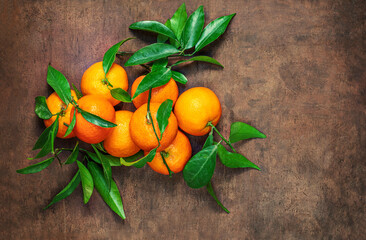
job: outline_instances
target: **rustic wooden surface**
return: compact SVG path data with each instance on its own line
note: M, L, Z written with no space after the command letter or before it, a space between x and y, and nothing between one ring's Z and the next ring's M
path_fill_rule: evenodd
M82 191L79 187L70 197L45 211L41 210L68 182L76 171L75 166L61 168L55 163L41 173L27 176L17 174L15 170L30 165L31 148L44 127L34 113L34 98L39 95L47 95L52 92L45 82L48 62L66 75L70 81L78 85L84 71L93 63L101 60L105 51L113 44L127 37L137 36L138 40L130 41L122 49L135 50L155 40L155 36L128 30L130 23L142 20L156 20L164 22L182 2L157 0L153 1L50 1L22 1L2 0L0 4L0 87L1 91L0 190L0 239L249 239L365 239L365 217L366 97L366 38L366 5L364 1L279 0L275 1L186 1L188 13L192 13L201 3L205 6L206 22L226 14L237 13L224 36L202 51L220 60L225 69L202 63L194 63L179 69L190 79L186 87L180 86L181 91L196 86L205 86L215 90L222 104L224 114L218 127L227 137L231 121L247 121L268 135L266 140L251 140L234 146L262 168L261 172L253 170L227 169L218 163L213 180L218 196L230 210L231 214L224 213L203 189L193 190L188 188L179 174L170 179L157 174L147 167L143 169L113 168L113 174L122 193L127 219L123 222L105 205L97 193L85 207L82 202ZM138 67L127 67L130 83L144 70ZM203 137L192 141L196 152L203 141ZM58 144L72 144L60 140ZM122 108L133 109L124 104Z

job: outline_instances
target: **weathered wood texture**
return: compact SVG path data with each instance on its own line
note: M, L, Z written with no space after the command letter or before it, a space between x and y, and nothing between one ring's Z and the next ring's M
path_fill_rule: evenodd
M55 163L43 172L29 176L19 175L15 171L28 165L32 146L44 127L34 113L34 98L39 95L47 95L52 92L46 83L46 72L48 63L63 72L70 81L78 85L84 71L93 63L102 59L103 54L111 45L126 37L137 36L138 40L128 42L123 49L134 50L154 41L156 36L130 31L127 26L138 20L157 20L163 22L171 16L180 3L175 1L20 1L2 0L0 4L0 101L0 132L1 179L0 188L0 233L1 239L249 239L361 239L366 237L365 205L366 109L366 55L365 51L366 5L364 1L299 1L295 0L259 1L186 1L190 14L202 3L205 7L207 22L226 14L237 13L224 36L202 51L220 60L225 69L202 63L194 63L180 69L190 79L186 87L180 86L181 91L196 86L206 86L215 91L222 103L223 113L219 128L227 137L231 121L246 121L267 134L268 139L235 144L237 149L262 168L261 172L253 170L226 169L219 163L212 180L218 196L231 211L229 215L223 212L203 189L194 190L187 188L180 173L171 179L159 175L149 169L115 168L113 173L122 193L127 219L122 222L104 203L96 193L85 207L82 202L82 192L80 188L68 198L45 211L41 208L65 186L75 172L75 167L60 167ZM144 70L138 67L127 67L130 83ZM192 141L196 151L203 142L202 137ZM71 144L60 140L58 144ZM124 104L122 108L133 109Z

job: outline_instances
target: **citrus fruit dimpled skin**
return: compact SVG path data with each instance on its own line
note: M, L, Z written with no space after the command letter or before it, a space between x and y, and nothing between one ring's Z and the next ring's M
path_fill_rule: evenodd
M120 101L116 100L110 93L110 88L121 88L126 91L128 90L128 80L126 72L120 65L114 63L106 76L109 82L113 87L107 85L105 81L105 74L103 68L102 62L97 62L88 68L84 73L81 80L81 90L84 95L100 95L106 98L110 101L113 106L117 105Z
M152 89L151 98L151 102L157 103L161 103L170 98L173 102L173 107L179 95L178 87L175 81L171 78L169 82L166 84L162 86L158 87ZM136 108L138 108L142 105L148 102L148 99L149 91L145 91L139 95L133 100L133 104L134 104ZM131 90L131 94L133 97L135 93L138 86L142 80L145 76L144 74L136 79L132 85Z
M165 160L171 171L175 173L181 172L186 164L190 158L192 153L192 148L189 140L182 132L178 130L177 136L174 140L163 152ZM168 169L166 167L161 156L160 152L157 152L154 158L151 162L148 162L148 165L155 171L161 174L169 175ZM147 153L145 151L145 156Z
M153 130L152 124L148 121L147 117L147 104L144 104L139 108L135 111L131 119L130 126L130 133L132 139L138 147L145 151L150 151L158 146L158 141ZM173 112L172 112L168 120L168 124L166 128L160 141L161 145L156 151L160 151L164 149L170 145L176 137L178 129L178 125L177 120ZM150 110L153 120L155 129L159 138L161 137L160 132L156 118L156 116L160 103L150 103Z
M84 119L80 112L76 112L76 123L73 131L80 140L90 144L95 144L100 142L104 140L108 135L113 128L104 128L91 123ZM77 103L81 109L88 112L98 116L106 120L114 123L115 119L115 112L114 108L110 102L106 99L98 95L86 95L79 99Z
M206 125L210 122L215 126L218 122L221 116L221 105L215 93L209 89L204 87L196 87L188 90L181 94L176 103L175 107L174 112L177 118L179 126L182 130L189 134L196 136L201 136L206 134L212 129Z
M66 108L66 106L59 97L56 92L54 92L46 99L46 103L51 113L54 114L58 113L58 112L62 111L59 117L59 124L58 131L56 136L60 138L70 138L75 137L75 136L74 132L71 132L68 136L64 137L65 134L67 130L67 126L63 124L65 123L69 125L71 120L70 119L70 115L72 115L72 104L69 104ZM57 116L53 116L49 119L43 121L46 127L49 127L55 121ZM71 90L71 94L75 101L78 99L74 90Z
M116 111L115 123L117 126L113 128L107 138L103 142L105 150L111 155L117 157L128 157L133 155L137 153L140 149L139 147L135 145L135 144L131 138L129 130L130 121L133 114L133 112L121 110L123 111Z

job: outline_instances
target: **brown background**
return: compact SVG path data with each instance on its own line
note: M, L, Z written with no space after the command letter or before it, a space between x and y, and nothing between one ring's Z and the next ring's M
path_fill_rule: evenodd
M104 52L111 46L122 39L133 36L139 37L123 46L123 50L135 50L155 41L155 35L127 30L131 23L142 20L155 20L163 22L170 17L182 2L168 1L15 1L0 1L0 90L1 134L0 147L1 165L0 169L1 239L123 239L361 239L366 237L365 218L366 97L366 55L365 51L366 5L364 1L280 1L186 1L189 15L201 4L205 5L206 23L220 16L237 13L224 36L201 52L217 58L226 69L203 63L193 63L180 69L189 79L187 86L180 86L181 91L196 86L206 86L215 91L222 103L223 115L218 128L228 137L231 121L246 121L267 134L268 138L235 144L236 149L261 167L263 171L224 168L219 162L213 180L218 196L232 213L226 215L203 189L195 190L188 188L179 173L171 179L159 175L148 168L114 168L113 173L122 194L127 220L122 221L105 205L99 195L94 193L89 203L84 207L80 187L68 198L45 211L41 210L68 182L76 171L74 166L60 168L56 162L41 173L25 176L14 172L32 163L25 158L33 156L31 148L44 127L34 113L34 98L39 95L48 95L52 92L45 82L48 62L67 76L69 81L79 85L82 74L91 64L102 59ZM138 66L126 68L131 82L144 71ZM203 142L203 138L196 139L193 143L196 152ZM60 146L73 144L59 141ZM124 104L122 108L133 109Z

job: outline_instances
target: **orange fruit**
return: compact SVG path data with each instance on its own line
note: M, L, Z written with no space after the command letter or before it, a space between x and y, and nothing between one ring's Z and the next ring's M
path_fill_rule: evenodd
M56 136L60 138L70 138L75 137L75 136L74 132L72 132L66 137L64 137L68 127L63 123L65 123L69 125L71 121L70 118L73 113L72 110L72 104L65 105L56 92L54 92L46 99L46 103L49 109L52 114L55 114L61 111L61 113L58 120L59 124L58 131ZM56 120L56 116L52 116L50 119L44 120L45 127L49 127ZM77 100L77 98L76 94L74 90L71 90L71 94L74 99Z
M147 104L144 104L139 108L135 111L131 119L130 126L130 131L131 137L135 144L140 148L145 151L150 151L158 146L158 141L153 130L152 124L147 117ZM170 145L175 138L177 134L178 129L178 125L177 120L173 112L172 112L168 120L168 124L166 128L160 141L161 145L156 151L160 151L164 149ZM150 103L150 109L151 115L153 120L155 129L159 138L161 135L156 118L156 116L160 103Z
M109 86L105 79L105 74L103 68L102 62L97 62L88 68L84 73L81 80L81 90L84 95L100 95L106 98L110 101L113 106L117 105L120 101L116 100L110 93L110 89L117 88L121 88L127 91L128 89L128 78L125 70L118 64L114 63L106 76L109 82L113 87Z
M169 82L166 84L162 86L158 87L152 89L151 98L151 102L157 103L161 103L170 98L173 102L173 107L179 95L178 87L175 81L171 78ZM148 102L148 99L149 91L145 91L139 95L133 100L133 104L134 104L136 108L138 108L142 105ZM145 76L144 74L136 79L132 85L131 90L132 97L135 93L138 86L142 80Z
M173 141L167 148L162 151L165 160L171 171L175 173L181 172L186 164L190 158L192 153L192 148L189 140L182 132L178 130L177 136ZM157 152L154 158L151 162L147 162L150 167L155 171L161 174L169 175L168 169L165 165L161 156L160 152ZM145 152L145 156L146 154L149 152Z
M108 135L113 128L104 128L96 125L89 122L82 116L80 112L76 112L76 122L75 126L73 130L77 138L87 143L94 144L98 143L104 140ZM114 108L110 102L105 98L98 95L86 95L79 99L77 103L79 107L83 110L98 116L108 121L113 122L115 121L115 112Z
M210 122L215 126L218 122L221 116L221 105L218 98L213 91L207 88L203 87L196 87L188 90L181 94L176 103L174 111L178 121L179 127L187 133L196 136L201 136L206 134L212 129L207 124Z
M131 138L129 129L130 123L133 113L129 111L116 111L115 123L117 126L113 128L108 136L104 141L104 148L110 155L118 157L128 157L133 155L137 153L140 149L139 147L135 145L135 144Z

